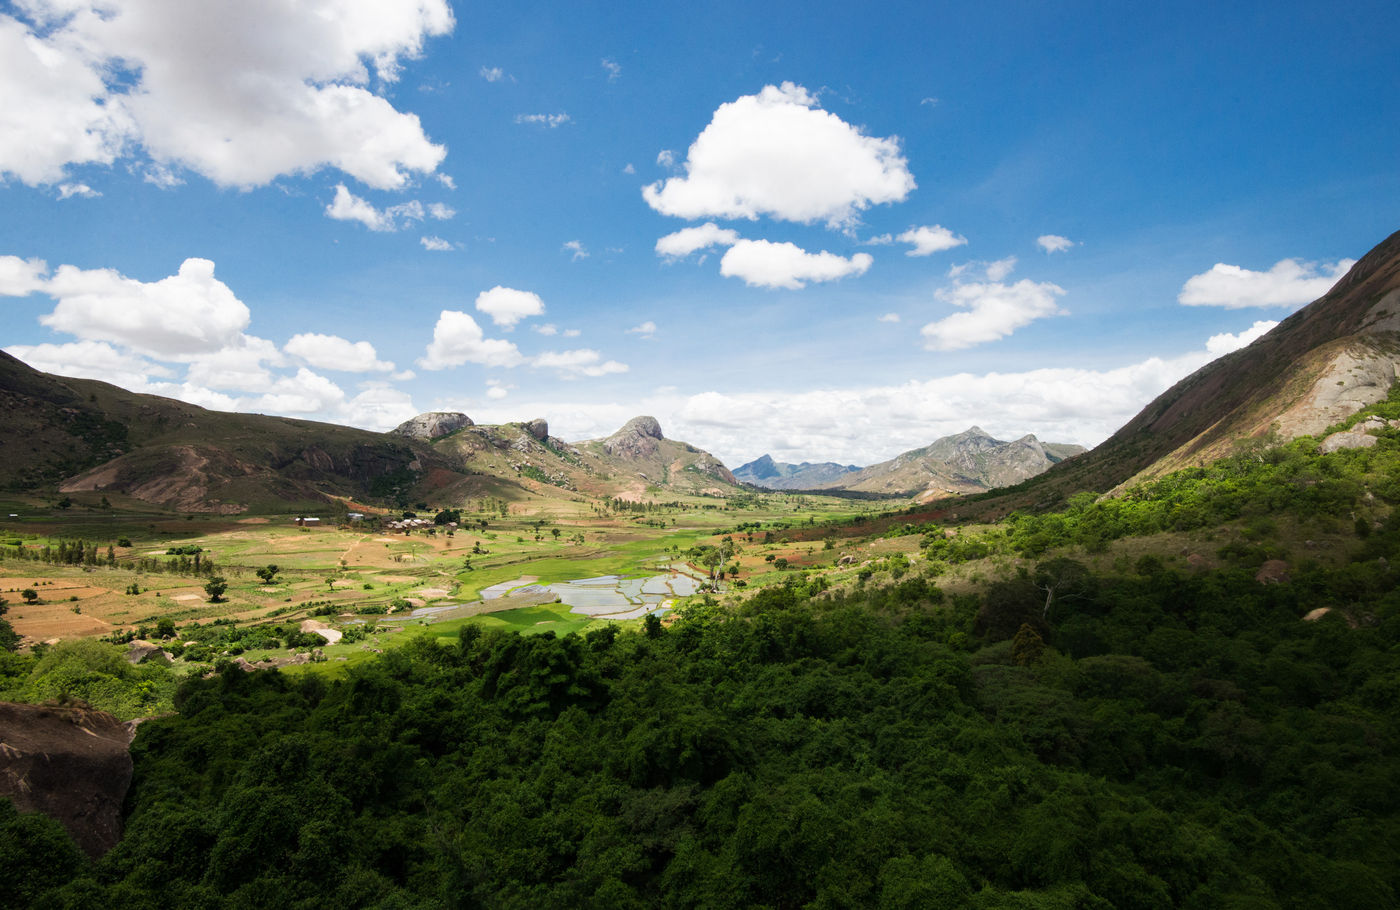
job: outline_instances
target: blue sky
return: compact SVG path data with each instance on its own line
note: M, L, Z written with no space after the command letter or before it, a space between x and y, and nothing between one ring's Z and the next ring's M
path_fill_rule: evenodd
M432 0L269 0L171 5L154 0L23 0L0 5L0 345L37 367L203 404L386 428L424 409L463 410L481 423L547 417L555 434L574 439L604 435L640 412L734 466L769 451L779 459L873 463L976 423L992 433L1095 445L1173 382L1320 295L1353 260L1400 226L1400 73L1389 42L1400 22L1394 3L980 4L517 4L507 11Z

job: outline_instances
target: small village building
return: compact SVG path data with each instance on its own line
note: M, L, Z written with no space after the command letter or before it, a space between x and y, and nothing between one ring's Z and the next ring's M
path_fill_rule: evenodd
M320 522L320 519L316 517L308 517L300 516L295 519L295 524L300 527L312 527L319 526Z

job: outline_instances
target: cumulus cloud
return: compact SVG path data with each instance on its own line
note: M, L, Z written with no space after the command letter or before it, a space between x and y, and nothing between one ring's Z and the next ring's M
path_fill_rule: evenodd
M475 302L476 309L490 316L494 324L511 329L523 319L544 314L545 310L542 300L536 293L497 286L479 294Z
M515 344L506 340L485 338L482 330L471 315L459 311L443 310L435 326L432 340L427 347L424 357L418 360L418 366L428 370L438 370L470 363L493 367L514 367L525 361Z
M427 214L431 217L437 220L448 220L455 217L456 211L449 206L443 203L432 203L426 206Z
M396 81L402 60L421 55L426 39L449 33L455 24L448 0L387 4L369 0L331 0L314 6L285 0L268 0L253 7L235 0L173 4L159 0L28 0L20 6L28 20L0 14L0 145L0 171L31 185L59 182L71 164L110 164L122 157L144 155L158 170L189 169L223 186L254 187L279 177L333 167L377 189L402 188L413 174L433 173L446 151L428 139L416 115L401 112L373 88Z
M315 333L301 333L293 336L283 347L286 353L299 357L312 366L322 369L356 372L393 372L395 368L392 362L379 360L374 346L366 341L352 342L339 336Z
M21 297L44 289L47 283L48 268L46 262L37 258L25 259L14 256L0 256L0 296L14 296Z
M544 323L531 326L532 330L539 334L546 336L552 336L557 335L559 331L557 326L552 323Z
M428 211L434 211L434 218L450 218L454 213L451 209L436 203L426 209L420 201L413 200L380 209L349 191L343 184L337 184L334 200L325 208L325 214L334 220L356 221L377 232L391 232L424 219Z
M1157 357L1105 369L1053 368L1014 372L962 373L890 385L831 387L793 392L779 389L681 394L671 387L643 397L614 401L522 401L499 413L483 412L483 422L517 420L519 413L548 413L552 432L567 439L604 437L638 412L655 414L671 438L683 439L716 454L732 468L767 452L783 461L832 461L869 465L978 424L1003 440L1034 432L1042 440L1092 446L1105 439L1170 386L1215 357L1203 348L1171 357Z
M1251 327L1236 334L1223 333L1212 336L1206 342L1206 350L1214 356L1218 357L1247 346L1270 331L1280 323L1276 321L1262 321L1255 321Z
M1024 279L1012 285L996 282L959 284L936 292L937 299L965 310L927 324L921 330L927 350L943 351L957 350L1000 339L1039 318L1063 313L1054 300L1065 293L1063 289L1051 283L1037 283Z
M901 317L896 313L891 312L881 315L876 321L883 323L897 323L901 322Z
M721 105L689 149L682 175L643 187L644 200L661 214L693 219L708 217L756 219L761 215L802 223L823 221L832 226L848 226L870 205L903 201L916 186L896 138L874 138L819 107L817 99L800 86L787 82Z
M165 357L212 352L237 343L250 320L250 311L225 284L214 277L214 262L193 257L184 261L176 275L149 283L127 278L110 269L83 270L69 265L60 266L43 290L58 301L53 312L39 318L43 326L87 340L113 341L149 356Z
M506 398L509 393L509 387L496 383L488 383L486 394L489 399L498 400Z
M129 389L141 390L150 377L171 377L175 374L169 368L132 353L120 351L108 343L99 341L81 341L61 344L15 345L7 347L6 351L38 370L64 376L100 380Z
M59 199L64 200L76 197L83 198L94 198L99 197L103 194L84 183L63 183L58 186Z
M731 229L721 228L713 222L707 222L700 226L685 228L657 239L655 247L656 255L671 259L677 259L685 257L698 250L719 246L730 246L738 242L740 238L737 232Z
M1047 234L1038 237L1036 242L1046 253L1051 253L1069 250L1077 244L1073 241L1060 235Z
M656 160L657 165L668 169L675 167L675 155L673 151L669 149L663 149L658 154Z
M985 267L985 273L988 280L994 282L1000 282L1014 271L1017 261L1016 256L1010 256L1003 259L987 263Z
M611 374L624 373L629 369L627 365L614 360L603 361L600 352L590 349L577 349L560 352L545 352L534 357L531 361L532 365L539 368L556 370L563 379L572 379L582 376L595 377Z
M913 248L905 252L906 256L916 257L927 256L933 253L950 249L967 244L966 238L956 235L950 230L939 225L912 227L895 238L900 242L910 244Z
M857 253L848 258L827 252L810 253L789 242L775 243L764 240L738 240L725 254L721 261L721 274L727 277L739 277L751 286L800 289L808 282L825 282L865 273L873 262L873 257L866 253Z
M1192 306L1220 306L1228 308L1300 306L1321 297L1355 264L1355 260L1344 259L1330 265L1305 262L1293 259L1283 259L1266 272L1254 271L1237 266L1218 263L1206 272L1192 277L1186 281L1178 297L1180 304Z
M556 114L520 114L515 117L515 123L519 124L536 125L552 129L569 122L573 119L566 113L561 112Z
M650 339L654 337L657 331L657 327L654 321L649 320L626 330L625 334L634 334L644 339Z
M452 243L442 238L435 236L424 236L420 238L420 243L427 251L449 251L455 248Z

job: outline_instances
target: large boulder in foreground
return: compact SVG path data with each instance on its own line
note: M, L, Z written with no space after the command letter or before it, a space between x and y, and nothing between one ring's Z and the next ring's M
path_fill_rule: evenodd
M132 777L133 764L128 750L133 727L104 712L72 707L35 706L0 702L0 796L9 798L20 812L40 812L58 821L89 856L98 858L117 844L122 832L122 805Z

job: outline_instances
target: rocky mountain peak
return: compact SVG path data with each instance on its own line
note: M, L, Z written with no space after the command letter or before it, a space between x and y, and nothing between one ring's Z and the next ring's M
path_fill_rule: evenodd
M603 449L610 455L633 459L648 458L656 454L659 442L664 439L659 422L652 416L639 416L628 421L623 427L603 441Z
M389 432L396 435L425 440L441 438L463 428L473 426L474 422L466 414L458 412L427 412L418 415L402 423Z

